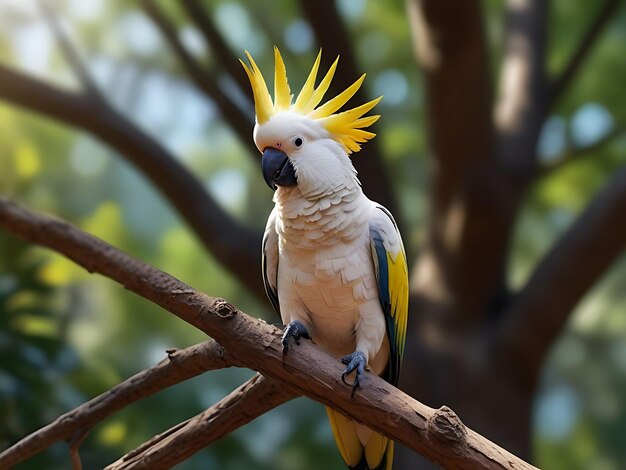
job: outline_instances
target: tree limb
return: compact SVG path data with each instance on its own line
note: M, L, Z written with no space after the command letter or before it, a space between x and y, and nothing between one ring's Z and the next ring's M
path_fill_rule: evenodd
M626 247L626 225L624 221L626 202L626 166L616 173L611 182L606 185L536 267L530 278L518 294L512 299L510 308L504 313L502 325L493 332L497 342L492 357L507 358L509 369L513 363L520 370L520 374L533 384L548 350L570 316L572 309Z
M349 36L337 9L336 2L332 0L321 0L315 1L299 0L300 8L304 14L314 31L319 44L325 52L322 58L321 70L327 70L336 56L340 55L341 59L327 96L335 96L353 83L364 72L357 65ZM359 174L359 178L368 197L386 206L394 215L402 228L404 224L397 204L396 197L391 190L393 186L389 181L383 162L383 157L378 140L374 139L365 144L353 162ZM350 102L361 104L369 100L365 88L360 88Z
M73 449L78 447L93 426L128 405L164 389L207 371L240 365L213 339L185 349L168 351L168 358L152 368L143 371L126 380L88 402L61 416L51 423L26 437L0 454L0 468L9 468L39 453L58 441L67 440L71 442ZM80 461L75 450L72 459L75 463Z
M215 26L213 21L199 0L179 0L189 16L204 37L220 64L234 82L247 97L250 86L245 75L242 71L237 58L239 54L233 54L226 42Z
M207 73L186 48L179 38L178 33L173 25L167 18L159 6L152 0L141 0L141 4L144 10L158 28L169 45L186 70L198 89L202 91L209 100L215 103L232 130L239 138L241 142L248 150L251 156L257 157L258 151L252 140L252 130L254 126L254 117L245 114L224 94L211 74Z
M412 278L412 291L431 310L415 322L431 321L444 323L458 331L464 328L474 329L488 313L503 285L504 261L507 252L512 213L517 197L502 172L494 151L492 113L492 88L483 14L481 3L477 1L457 2L453 0L407 0L407 9L412 31L415 54L425 80L425 93L430 155L432 163L429 169L430 196L426 242ZM475 266L481 266L481 276L475 276ZM460 310L449 306L464 306Z
M366 371L360 391L352 397L352 389L341 382L342 365L339 360L306 340L288 355L283 354L280 330L260 320L253 319L223 299L213 298L195 290L173 277L123 253L104 242L62 221L30 212L5 199L0 199L0 227L31 242L51 248L68 257L91 272L97 272L120 283L129 290L157 304L213 337L238 361L287 387L334 408L340 412L402 443L433 461L447 467L529 469L533 467L464 426L458 417L448 408L434 410L413 399L377 376Z
M84 88L86 93L95 100L104 101L104 98L80 56L79 52L71 41L63 31L55 13L46 0L38 0L37 3L42 13L44 18L69 64Z
M116 150L139 170L163 195L176 209L204 244L221 263L238 276L239 280L252 292L264 299L265 294L254 264L260 249L261 233L244 226L231 217L207 192L203 184L159 143L107 104L95 101L90 97L65 91L0 65L0 99L53 118L89 132Z
M105 468L109 470L135 469L168 469L183 461L212 443L274 408L298 396L298 394L288 389L278 382L267 378L257 373L257 374L219 402L195 417L154 438Z
M552 82L550 88L548 97L549 101L549 106L552 106L558 100L575 77L577 73L601 34L604 30L606 25L614 15L615 12L620 3L620 0L606 0L595 17L590 23L586 31L564 67L560 73Z
M567 149L563 154L555 158L553 162L544 165L537 170L537 177L541 178L550 175L564 167L568 166L572 163L579 161L584 157L592 155L598 150L614 141L618 138L626 133L626 127L622 126L614 126L612 130L608 132L602 137L590 144L582 147L575 147Z

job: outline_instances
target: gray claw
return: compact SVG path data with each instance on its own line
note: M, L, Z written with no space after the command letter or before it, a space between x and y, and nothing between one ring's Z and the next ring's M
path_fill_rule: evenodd
M284 353L287 353L289 349L289 345L288 340L291 336L294 340L295 344L300 345L299 339L302 338L311 340L311 338L306 328L303 323L297 320L294 320L289 323L285 329L282 338L281 342Z
M354 353L344 356L341 360L342 363L347 365L341 377L344 384L352 387L351 397L353 398L356 391L360 386L360 379L362 378L366 364L366 359L364 353L360 351L355 351ZM346 381L346 376L354 371L356 369L356 374L354 382L351 384Z

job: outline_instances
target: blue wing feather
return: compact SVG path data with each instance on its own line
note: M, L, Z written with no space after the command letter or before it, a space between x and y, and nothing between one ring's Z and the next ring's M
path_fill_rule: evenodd
M397 226L391 214L382 206L378 206L392 224L393 235L397 238L398 252L390 253L387 248L390 240L382 225L370 224L370 235L377 277L380 302L384 313L390 349L390 357L385 375L385 379L392 384L397 385L404 348L408 310L408 275L405 255Z

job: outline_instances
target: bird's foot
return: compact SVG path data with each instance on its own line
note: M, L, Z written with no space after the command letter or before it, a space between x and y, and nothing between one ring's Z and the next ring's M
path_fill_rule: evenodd
M300 345L299 339L302 338L312 340L306 328L303 323L297 320L294 320L289 323L285 329L282 337L281 344L282 342L283 353L287 353L289 349L289 345L288 341L290 337L294 339L295 344Z
M364 353L358 350L353 353L345 356L340 361L347 366L341 376L343 383L352 387L352 392L351 397L353 398L356 391L360 386L360 380L362 377L367 361ZM356 370L355 381L351 384L346 381L346 376Z

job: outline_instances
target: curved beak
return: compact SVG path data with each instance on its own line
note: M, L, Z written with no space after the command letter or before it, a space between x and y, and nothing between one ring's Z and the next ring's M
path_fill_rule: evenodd
M268 147L263 151L262 160L262 170L265 181L272 190L276 190L277 186L293 186L297 184L295 170L289 159L285 153L272 147Z

